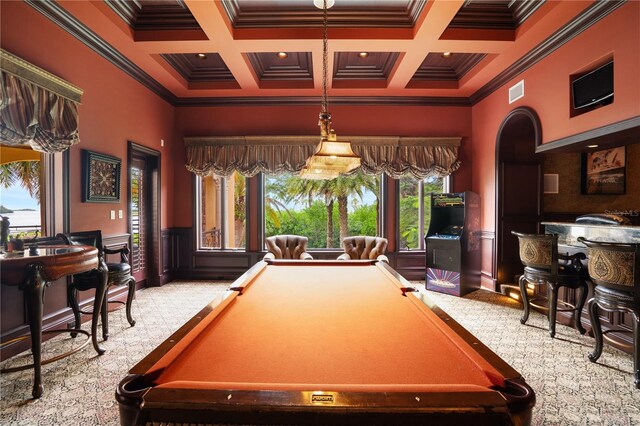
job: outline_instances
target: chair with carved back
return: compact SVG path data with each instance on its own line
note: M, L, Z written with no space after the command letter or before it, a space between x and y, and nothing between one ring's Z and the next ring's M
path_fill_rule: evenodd
M524 267L524 271L519 280L519 284L523 305L523 314L520 321L524 325L528 319L531 305L548 313L550 337L555 337L556 329L556 317L558 311L574 311L575 321L575 327L582 335L586 332L581 322L581 314L588 294L587 275L580 261L587 258L583 252L570 256L558 254L558 236L551 234L524 234L512 231L513 235L517 236L519 241L519 256ZM580 297L575 305L562 301L558 301L558 293L561 286L575 290L581 289ZM528 294L528 283L537 286L545 285L547 289L547 298L537 297L530 298ZM557 308L559 302L561 307Z
M92 309L101 309L102 329L103 339L107 340L109 336L108 325L108 303L125 304L127 320L131 326L136 325L131 313L132 304L135 294L135 280L131 273L131 267L128 261L129 250L126 244L118 249L111 249L104 246L100 230L83 231L64 234L60 234L69 245L89 245L99 248L99 256L106 260L106 255L120 255L120 262L106 262L108 277L103 300L101 307ZM92 271L74 275L67 291L68 300L73 310L76 328L80 326L81 321L80 314L92 314L88 311L80 311L77 299L77 292L97 288L98 282L101 278L97 271ZM115 285L128 285L128 292L126 302L114 300L108 301L108 288Z
M344 252L336 259L341 260L376 259L388 263L388 259L385 253L388 244L388 240L382 237L360 236L351 236L343 238L343 244Z
M590 361L596 362L602 354L604 341L606 334L614 332L629 332L618 328L610 329L603 333L600 321L599 309L611 312L618 312L630 314L633 322L633 361L634 383L636 388L640 389L640 244L632 244L591 241L579 236L578 240L588 247L588 271L594 286L594 295L587 303L595 341L595 347L593 352L589 354Z

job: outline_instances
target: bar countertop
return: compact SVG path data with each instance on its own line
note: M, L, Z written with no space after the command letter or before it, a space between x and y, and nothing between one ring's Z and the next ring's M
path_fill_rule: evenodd
M627 243L640 243L640 226L616 225L593 224L583 223L555 222L541 222L545 229L545 233L550 234L559 234L558 240L559 244L581 247L586 247L581 243L576 239L581 236L590 240L606 242Z

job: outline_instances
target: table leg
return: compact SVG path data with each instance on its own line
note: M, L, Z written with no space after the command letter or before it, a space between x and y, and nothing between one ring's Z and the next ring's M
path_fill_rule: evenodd
M44 295L44 291L47 283L42 277L42 265L35 263L28 266L27 274L27 278L22 288L24 292L27 304L28 315L31 337L33 362L34 368L34 381L32 395L35 398L40 398L44 390L41 377L41 357L42 335L42 326Z
M103 301L106 296L105 294L107 286L108 276L108 269L104 259L100 259L98 270L101 275L101 278L98 283L95 293L94 305L91 328L92 332L92 341L94 348L99 355L102 355L105 351L98 343L98 323L101 316L101 312L103 308Z

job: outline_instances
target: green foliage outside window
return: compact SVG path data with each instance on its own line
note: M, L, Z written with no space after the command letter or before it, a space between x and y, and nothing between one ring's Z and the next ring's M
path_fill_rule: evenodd
M378 214L380 177L359 173L351 176L342 176L332 180L306 180L293 176L281 175L267 177L265 187L265 236L284 234L291 234L308 236L310 248L341 248L341 239L348 235L367 235L374 236L378 234Z
M412 177L405 177L400 179L399 220L400 249L417 249L421 247L421 240L425 237L419 233L419 222L421 219L419 215L419 187L422 182ZM424 232L426 233L428 229L430 221L430 193L443 193L443 178L434 178L430 177L422 180L423 192L423 208Z

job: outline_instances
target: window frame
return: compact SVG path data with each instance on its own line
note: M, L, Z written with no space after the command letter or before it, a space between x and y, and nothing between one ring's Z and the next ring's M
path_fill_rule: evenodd
M384 238L387 230L385 210L388 203L388 192L386 188L388 177L385 172L376 175L379 179L379 195L378 193L379 204L377 213L378 215L376 236ZM261 251L267 252L266 243L266 204L264 200L266 195L266 179L269 175L261 173L256 176L259 180L258 185L258 197L259 207L260 235L258 243ZM340 240L339 247L328 248L324 247L318 248L308 247L307 252L330 253L343 252L342 242Z
M401 247L400 224L400 203L401 199L400 194L400 179L395 179L396 199L395 207L396 211L396 224L395 235L397 251L398 253L419 252L424 252L426 249L424 240L424 236L427 231L425 228L424 219L424 178L419 180L418 192L418 196L422 202L419 203L418 208L418 231L419 235L418 242L418 248L409 248ZM443 178L443 188L442 193L446 193L450 192L453 185L452 179L452 175L448 175Z
M245 234L245 247L227 247L228 243L228 236L223 233L220 248L203 246L202 211L202 177L194 174L193 184L194 192L194 212L195 236L194 240L195 246L195 251L200 252L247 252L250 240L249 235L249 225L250 191L249 189L250 179L243 175L245 182L245 218L244 222ZM221 188L223 188L220 202L221 210L226 212L227 203L226 198L226 190L227 180L233 177L219 176L222 181ZM221 225L220 229L226 229L228 219L226 214L221 214Z

